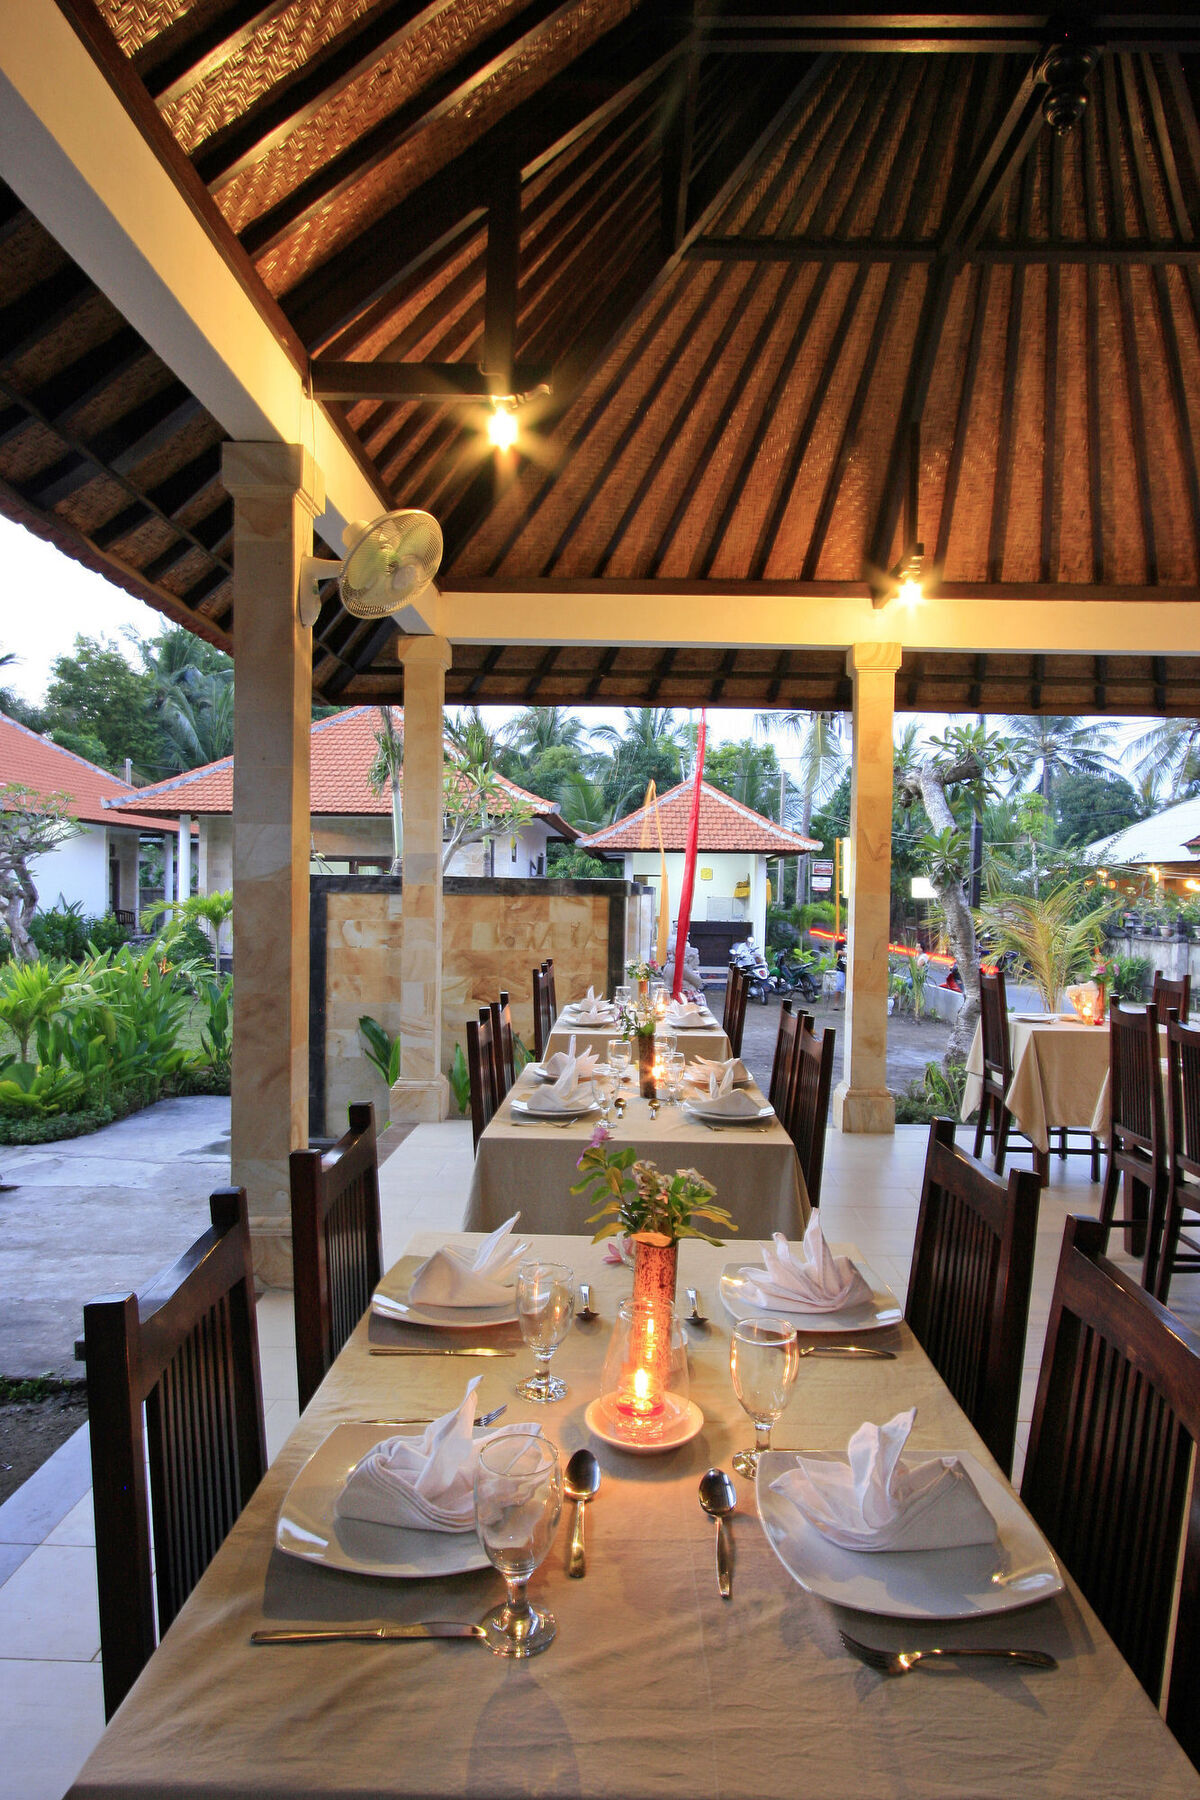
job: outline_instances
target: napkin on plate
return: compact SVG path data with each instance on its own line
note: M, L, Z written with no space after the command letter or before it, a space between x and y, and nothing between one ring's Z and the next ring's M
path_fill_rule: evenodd
M593 1052L585 1050L577 1056L576 1051L576 1035L572 1034L569 1040L569 1046L566 1052L557 1052L545 1059L541 1066L545 1077L554 1081L561 1076L571 1061L575 1061L577 1079L582 1080L590 1079L598 1066L599 1059Z
M663 1017L663 1024L670 1028L685 1028L699 1026L707 1021L708 1015L706 1007L682 1000L678 1002L671 1002L667 1007Z
M689 1064L686 1073L687 1078L708 1092L710 1084L710 1078L715 1075L719 1082L724 1080L726 1074L732 1071L732 1086L737 1087L748 1085L751 1078L746 1067L739 1057L725 1060L698 1057Z
M585 1021L589 1019L604 1018L611 1016L611 1007L602 994L597 997L593 987L589 986L588 993L584 999L573 1004L572 1011L577 1020Z
M478 1247L445 1246L434 1253L414 1271L407 1298L410 1304L455 1307L499 1306L514 1299L516 1268L529 1249L528 1241L515 1239L511 1232L520 1216L518 1212L490 1234ZM384 1295L375 1295L374 1310L385 1316L404 1317L401 1307L392 1312Z
M462 1403L427 1426L420 1436L394 1436L378 1444L354 1467L335 1503L335 1515L383 1525L449 1532L468 1532L474 1525L474 1480L478 1449L499 1433L474 1433L477 1389L483 1377L477 1376L468 1383ZM506 1427L508 1431L537 1435L541 1427L535 1422Z
M770 1309L795 1308L813 1312L823 1312L870 1301L872 1291L849 1257L834 1256L825 1242L816 1214L812 1215L799 1251L793 1250L784 1233L774 1233L773 1246L764 1247L762 1267L751 1266L741 1271L747 1279L747 1297Z
M699 1094L691 1104L699 1114L706 1118L748 1119L758 1117L761 1109L758 1101L746 1090L733 1087L734 1071L731 1065L722 1077L710 1075L708 1092Z
M771 1489L789 1501L822 1536L845 1550L874 1552L948 1549L993 1542L997 1527L964 1466L954 1457L935 1457L907 1463L901 1455L917 1414L913 1407L880 1427L866 1421L849 1440L847 1461L799 1456L798 1465L771 1482Z
M575 1058L569 1058L562 1070L554 1081L538 1090L535 1097L526 1103L527 1110L534 1113L546 1113L562 1111L578 1112L590 1103L590 1096L579 1081L579 1061Z

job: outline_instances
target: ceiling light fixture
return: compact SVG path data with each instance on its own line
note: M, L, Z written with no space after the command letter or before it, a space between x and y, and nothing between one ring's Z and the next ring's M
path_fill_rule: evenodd
M519 432L514 407L497 400L487 421L487 433L489 441L495 449L504 451L514 447Z

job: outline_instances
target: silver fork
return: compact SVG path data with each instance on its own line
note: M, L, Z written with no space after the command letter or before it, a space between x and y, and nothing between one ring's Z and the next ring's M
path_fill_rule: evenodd
M842 1630L840 1635L845 1648L869 1667L887 1675L903 1675L923 1661L972 1657L1010 1661L1046 1669L1057 1669L1057 1660L1047 1653L1033 1650L977 1647L926 1648L911 1651L891 1652L862 1643Z

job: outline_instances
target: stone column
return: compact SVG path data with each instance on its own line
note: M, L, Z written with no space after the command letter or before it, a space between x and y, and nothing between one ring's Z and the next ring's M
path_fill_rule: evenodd
M115 834L115 844L118 866L118 908L133 912L136 924L139 918L139 841L136 832L123 831Z
M894 676L901 663L901 648L898 644L869 643L853 645L847 654L847 670L853 681L852 795L851 804L852 883L847 916L848 941L844 1078L834 1092L834 1122L845 1132L886 1133L894 1130L895 1105L886 1084L888 956L893 775Z
M443 899L442 872L445 673L451 662L450 645L443 639L431 636L399 639L396 653L404 668L404 720L401 1011L401 1078L392 1089L390 1110L393 1123L443 1120L449 1111L449 1087L441 1068Z
M307 450L294 444L227 443L223 448L222 479L234 502L234 651L236 672L233 831L234 1039L232 1093L232 1180L247 1187L256 1274L265 1285L291 1285L289 1150L307 1144L309 961L309 747L311 704L311 632L298 621L297 596L300 557L312 550L312 519L323 507L323 481Z
M190 814L182 813L179 815L178 832L178 851L176 859L177 900L182 902L190 897L191 887L191 832L192 820Z

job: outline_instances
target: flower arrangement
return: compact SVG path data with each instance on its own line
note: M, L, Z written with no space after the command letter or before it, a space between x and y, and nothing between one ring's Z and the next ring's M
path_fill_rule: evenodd
M1117 976L1116 964L1098 954L1092 968L1092 980L1102 988L1108 988L1115 983Z
M640 959L627 963L626 968L626 975L632 981L649 981L659 977L661 972L658 966L653 960Z
M697 1237L718 1246L724 1241L694 1224L700 1218L731 1232L738 1229L725 1209L712 1205L717 1190L694 1169L682 1169L670 1174L660 1171L654 1163L637 1159L635 1146L629 1144L614 1152L607 1149L608 1131L599 1124L576 1164L582 1176L570 1189L571 1195L586 1195L590 1203L604 1202L588 1221L595 1229L593 1242L620 1235L635 1237L646 1235L661 1243L674 1243L685 1237Z
M658 1016L653 1008L629 1005L619 1008L619 1029L621 1037L649 1039L653 1038L658 1022Z

